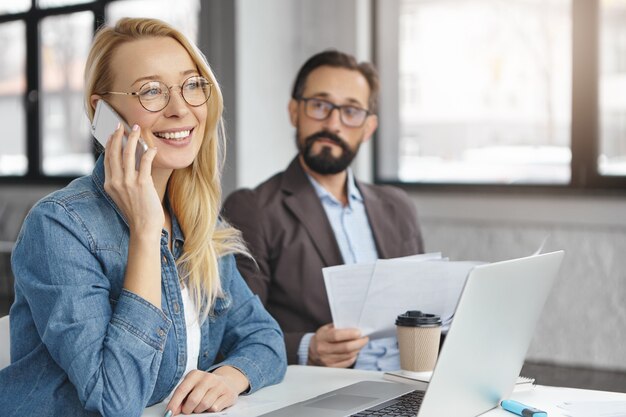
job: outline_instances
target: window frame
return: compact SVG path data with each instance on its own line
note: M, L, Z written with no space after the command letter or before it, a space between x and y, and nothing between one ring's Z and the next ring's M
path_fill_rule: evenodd
M390 168L394 164L397 169L399 126L399 104L397 87L398 72L398 36L399 2L395 0L372 0L374 4L373 22L375 37L373 48L374 61L379 69L382 87L379 99L379 128L373 140L375 150L372 156L374 183L395 185L414 190L492 191L496 192L507 191L579 193L598 192L602 194L626 194L626 175L618 176L601 175L597 163L601 137L600 130L599 86L600 80L600 0L572 0L572 87L571 110L571 178L569 184L501 184L408 182L387 179L398 175ZM383 147L396 149L383 154ZM381 172L386 166L388 172Z
M26 29L26 90L22 98L25 111L26 148L27 168L25 175L0 175L0 184L67 184L78 176L58 176L44 175L42 167L42 158L41 111L40 89L41 85L40 73L41 65L40 61L41 41L39 34L39 26L42 20L48 17L71 14L78 12L91 11L94 16L93 34L105 20L105 13L106 5L118 0L94 0L88 3L53 7L39 8L36 0L31 0L31 7L28 11L17 13L0 15L0 24L18 21L24 22ZM95 145L93 149L95 155Z

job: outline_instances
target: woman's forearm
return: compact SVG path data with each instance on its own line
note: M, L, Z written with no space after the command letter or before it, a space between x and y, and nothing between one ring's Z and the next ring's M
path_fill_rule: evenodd
M145 233L135 233L131 231L129 243L128 256L128 260L124 282L124 288L145 299L160 309L161 307L161 272L160 249L160 237L151 236Z

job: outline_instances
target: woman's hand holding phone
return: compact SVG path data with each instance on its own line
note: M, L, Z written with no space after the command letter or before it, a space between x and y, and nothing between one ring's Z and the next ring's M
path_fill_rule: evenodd
M105 190L111 196L126 218L132 234L146 235L151 237L160 236L165 221L161 200L155 188L151 175L152 163L156 153L156 147L150 147L143 155L137 172L135 157L140 135L139 126L135 125L130 131L125 147L122 143L124 133L124 129L121 124L109 139L106 145L106 151L104 156L105 172Z

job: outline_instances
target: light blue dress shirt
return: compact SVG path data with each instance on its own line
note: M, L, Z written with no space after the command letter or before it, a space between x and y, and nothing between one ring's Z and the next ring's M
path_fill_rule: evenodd
M332 228L345 264L352 264L376 261L378 257L374 237L368 219L362 195L356 186L352 170L348 169L347 186L348 202L345 206L312 177L307 175L321 202ZM399 353L395 336L381 339L372 340L362 349L357 358L355 365L355 369L380 370L400 370ZM303 337L299 347L298 355L300 364L306 364L308 357L308 349L313 333L308 333Z

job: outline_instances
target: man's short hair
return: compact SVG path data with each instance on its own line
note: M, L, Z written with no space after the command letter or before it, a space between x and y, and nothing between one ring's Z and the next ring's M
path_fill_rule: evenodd
M368 110L372 113L376 113L377 109L377 101L379 90L379 79L378 72L372 64L367 62L363 62L359 63L353 56L336 50L327 50L312 56L306 61L300 69L295 80L292 92L292 98L296 100L301 99L304 91L307 79L310 73L318 67L325 66L355 70L361 73L366 79L370 88L370 93L368 103Z

